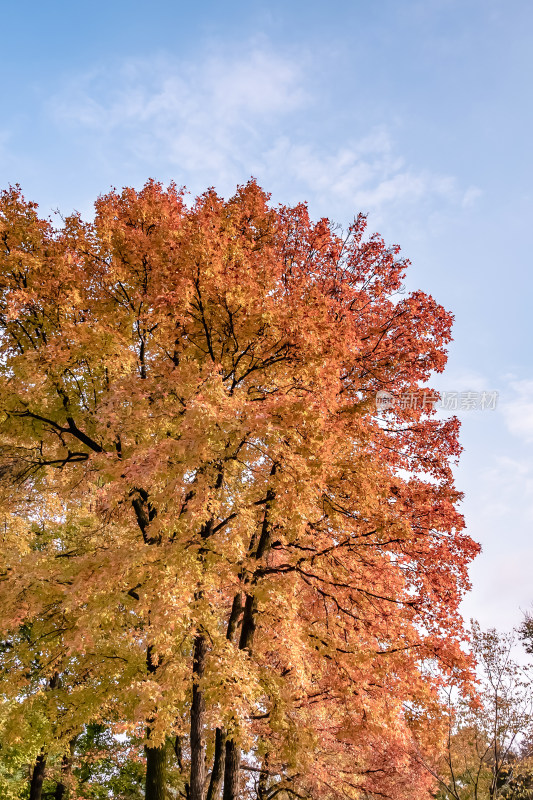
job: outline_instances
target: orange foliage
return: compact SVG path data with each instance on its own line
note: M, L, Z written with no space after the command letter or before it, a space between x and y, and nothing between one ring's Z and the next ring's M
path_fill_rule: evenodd
M22 691L29 662L38 656L41 677L56 671L66 676L63 691L74 701L60 713L67 733L90 719L115 719L124 731L150 725L153 741L187 733L191 699L193 639L201 633L209 644L200 686L205 701L204 734L211 754L215 727L225 728L243 751L244 766L263 767L264 784L317 798L365 796L365 792L399 798L426 798L430 781L415 754L421 749L429 758L440 742L438 683L450 670L468 675L458 603L468 583L466 568L478 548L464 532L450 465L459 453L457 420L437 421L431 408L409 407L377 412L376 392L419 393L445 364L452 316L424 293L400 294L406 262L377 235L364 238L365 219L360 215L343 238L326 219L311 222L305 205L275 208L253 180L226 202L210 189L189 208L178 190L151 181L140 191L126 189L98 198L94 223L73 215L56 231L15 188L3 193L0 205L0 440L6 541L0 595L5 637L25 626L37 633L10 664L13 693ZM249 638L226 635L234 598L248 602Z

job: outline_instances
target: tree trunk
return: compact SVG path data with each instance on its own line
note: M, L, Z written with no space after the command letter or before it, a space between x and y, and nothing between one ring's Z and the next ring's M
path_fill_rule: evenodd
M245 603L239 646L239 650L247 650L251 655L251 652L256 625L257 606L257 602L253 594L247 594Z
M57 783L54 795L54 800L64 800L66 794L67 788L65 783L61 779L61 781Z
M69 744L69 753L63 755L61 767L61 780L57 783L54 796L54 800L65 800L68 789L68 780L71 774L73 761L74 760L75 746L77 737L74 737Z
M241 757L240 746L232 739L228 739L226 743L223 800L238 800L239 790L239 776ZM241 630L239 641L239 649L248 651L250 656L252 653L253 643L256 626L257 604L253 588L256 576L252 576L250 590L246 593ZM251 555L255 557L256 561L260 561L270 550L271 542L270 509L275 496L274 489L268 489L264 515L257 549L255 549L255 540L251 545ZM234 599L234 606L230 615L230 621L228 629L233 625L231 635L233 635L236 625L233 621L236 609ZM271 471L271 476L275 475L278 464L274 464ZM239 611L243 608L241 600Z
M155 747L145 746L146 767L145 800L166 800L166 747L164 743L161 747ZM154 661L153 656L153 646L149 645L147 649L147 670L148 674L155 674L157 670L157 665ZM146 738L149 742L151 734L150 727L151 726L147 725Z
M239 777L241 754L239 745L232 739L226 741L225 752L224 787L223 796L223 800L237 800L239 793Z
M190 738L191 760L190 785L190 800L203 800L205 777L205 764L203 730L203 723L205 704L203 692L199 686L199 681L203 675L207 650L207 641L204 635L197 635L195 642L193 665L193 691L191 709L191 723Z
M37 757L34 766L30 786L29 800L41 800L43 783L45 774L46 764L46 755L43 749Z
M167 757L166 744L159 747L145 746L146 766L145 800L166 800L166 761ZM150 536L148 532L150 523L156 518L157 512L150 500L148 493L143 488L132 489L132 504L145 544L152 546L162 544L160 535ZM153 644L147 647L146 663L148 675L152 675L156 673L158 665L153 658ZM148 720L145 739L150 740L150 720ZM139 596L134 588L128 594L138 601Z
M212 772L211 773L206 800L217 800L220 792L224 770L225 746L226 737L222 729L218 728L216 730L215 749Z
M158 747L145 747L146 761L146 771L145 800L166 800L166 745Z
M235 594L233 602L227 629L226 637L228 641L232 641L236 632L240 616L242 612L242 600L241 591Z

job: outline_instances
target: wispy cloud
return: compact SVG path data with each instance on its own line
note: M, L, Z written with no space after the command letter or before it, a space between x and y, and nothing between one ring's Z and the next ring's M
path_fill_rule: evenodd
M246 116L262 117L295 110L306 100L301 85L300 69L295 62L260 49L250 49L243 54L231 59L212 56L198 64L176 62L173 58L161 56L153 60L131 59L119 64L113 69L103 67L73 79L61 95L54 99L55 112L64 119L100 130L110 131L114 128L160 122L165 130L153 129L154 135L169 134L168 126L177 123L186 123L189 128L204 127L207 122L217 123L228 129L243 122Z
M57 121L87 132L98 147L113 158L121 147L122 158L146 164L165 164L179 168L187 176L210 177L210 182L231 180L259 149L264 132L283 117L300 110L306 101L300 66L295 62L263 49L252 48L234 57L211 56L196 63L181 63L165 56L152 61L129 60L111 69L98 69L72 80L51 102L51 111Z
M507 427L510 433L523 439L529 441L533 441L533 380L511 381L510 386L513 396L502 404L502 412Z
M483 551L474 563L471 572L474 590L464 601L463 610L466 617L474 615L485 625L507 627L520 621L521 613L531 605L530 581L528 573L533 555L533 543L530 532L533 521L533 462L529 456L523 457L517 456L513 451L497 454L488 446L485 455L486 466L482 468L479 457L470 463L471 471L478 462L480 470L471 472L468 480L469 490L466 495L465 510L469 533L483 545ZM468 477L463 475L465 486Z
M317 143L293 141L289 136L279 137L263 158L263 164L267 171L275 176L282 168L301 186L305 186L313 192L327 195L365 210L374 210L388 204L400 202L418 202L430 194L450 199L456 194L455 180L451 177L434 175L424 171L416 171L409 167L395 151L393 141L384 126L359 140L349 142L332 152L326 150Z
M483 195L483 191L479 187L473 186L469 186L464 193L462 199L461 204L463 208L467 209L473 207L479 199Z
M58 124L73 127L100 160L137 169L139 173L161 175L161 168L194 190L213 184L226 195L252 174L278 197L286 200L319 199L314 205L320 211L332 203L333 213L346 209L376 212L393 207L435 203L460 205L468 197L452 176L435 174L407 163L397 151L389 130L384 126L362 132L360 136L338 136L336 144L320 133L326 99L314 83L307 58L283 55L263 44L240 48L238 55L212 54L193 63L179 62L167 56L151 60L131 60L73 78L50 103L50 111Z

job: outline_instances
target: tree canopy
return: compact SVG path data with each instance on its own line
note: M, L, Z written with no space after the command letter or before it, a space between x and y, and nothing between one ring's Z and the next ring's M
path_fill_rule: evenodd
M439 686L446 673L468 678L469 661L460 649L464 634L457 604L468 585L467 567L478 548L465 533L451 468L460 451L457 419L439 420L424 398L432 372L444 369L452 317L425 292L402 293L406 262L377 235L366 236L363 215L343 234L325 218L313 223L305 205L273 207L267 194L252 180L227 201L210 189L189 205L183 192L149 181L142 190L113 191L97 200L92 223L74 213L57 230L15 186L0 197L0 455L3 550L0 582L2 705L0 713L3 747L19 749L19 762L61 758L89 724L144 741L147 762L146 798L164 800L172 771L173 790L189 800L257 798L425 797L432 780L416 753L432 758L441 738ZM378 391L416 399L381 410L375 406Z

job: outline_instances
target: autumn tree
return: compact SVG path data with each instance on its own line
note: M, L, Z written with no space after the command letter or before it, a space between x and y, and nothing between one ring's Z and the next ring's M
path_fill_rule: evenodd
M12 644L6 689L16 716L32 706L55 674L62 676L61 703L49 709L47 730L33 746L33 757L66 744L88 724L108 724L127 735L145 737L147 800L167 797L169 741L173 743L178 793L190 800L257 798L424 797L432 781L415 754L439 749L442 732L439 687L445 673L468 674L458 603L468 583L466 569L478 548L464 532L450 465L459 454L457 419L437 420L426 382L445 365L452 316L424 293L399 294L407 263L377 235L367 237L361 215L343 236L326 218L312 223L305 205L275 207L253 180L226 202L211 189L188 206L181 192L151 181L140 191L126 189L98 198L92 223L72 215L56 230L15 187L3 193L0 205L0 458L4 543L0 597L3 637ZM398 402L380 411L375 405L377 392L386 391ZM21 629L34 632L22 647Z
M504 634L492 629L483 632L477 623L473 623L471 645L478 667L478 678L475 695L463 696L452 688L448 694L449 727L446 747L437 772L440 786L438 797L447 800L525 800L530 797L532 763L527 751L527 744L533 736L533 676L530 668L519 663L514 653L516 638L514 633Z

